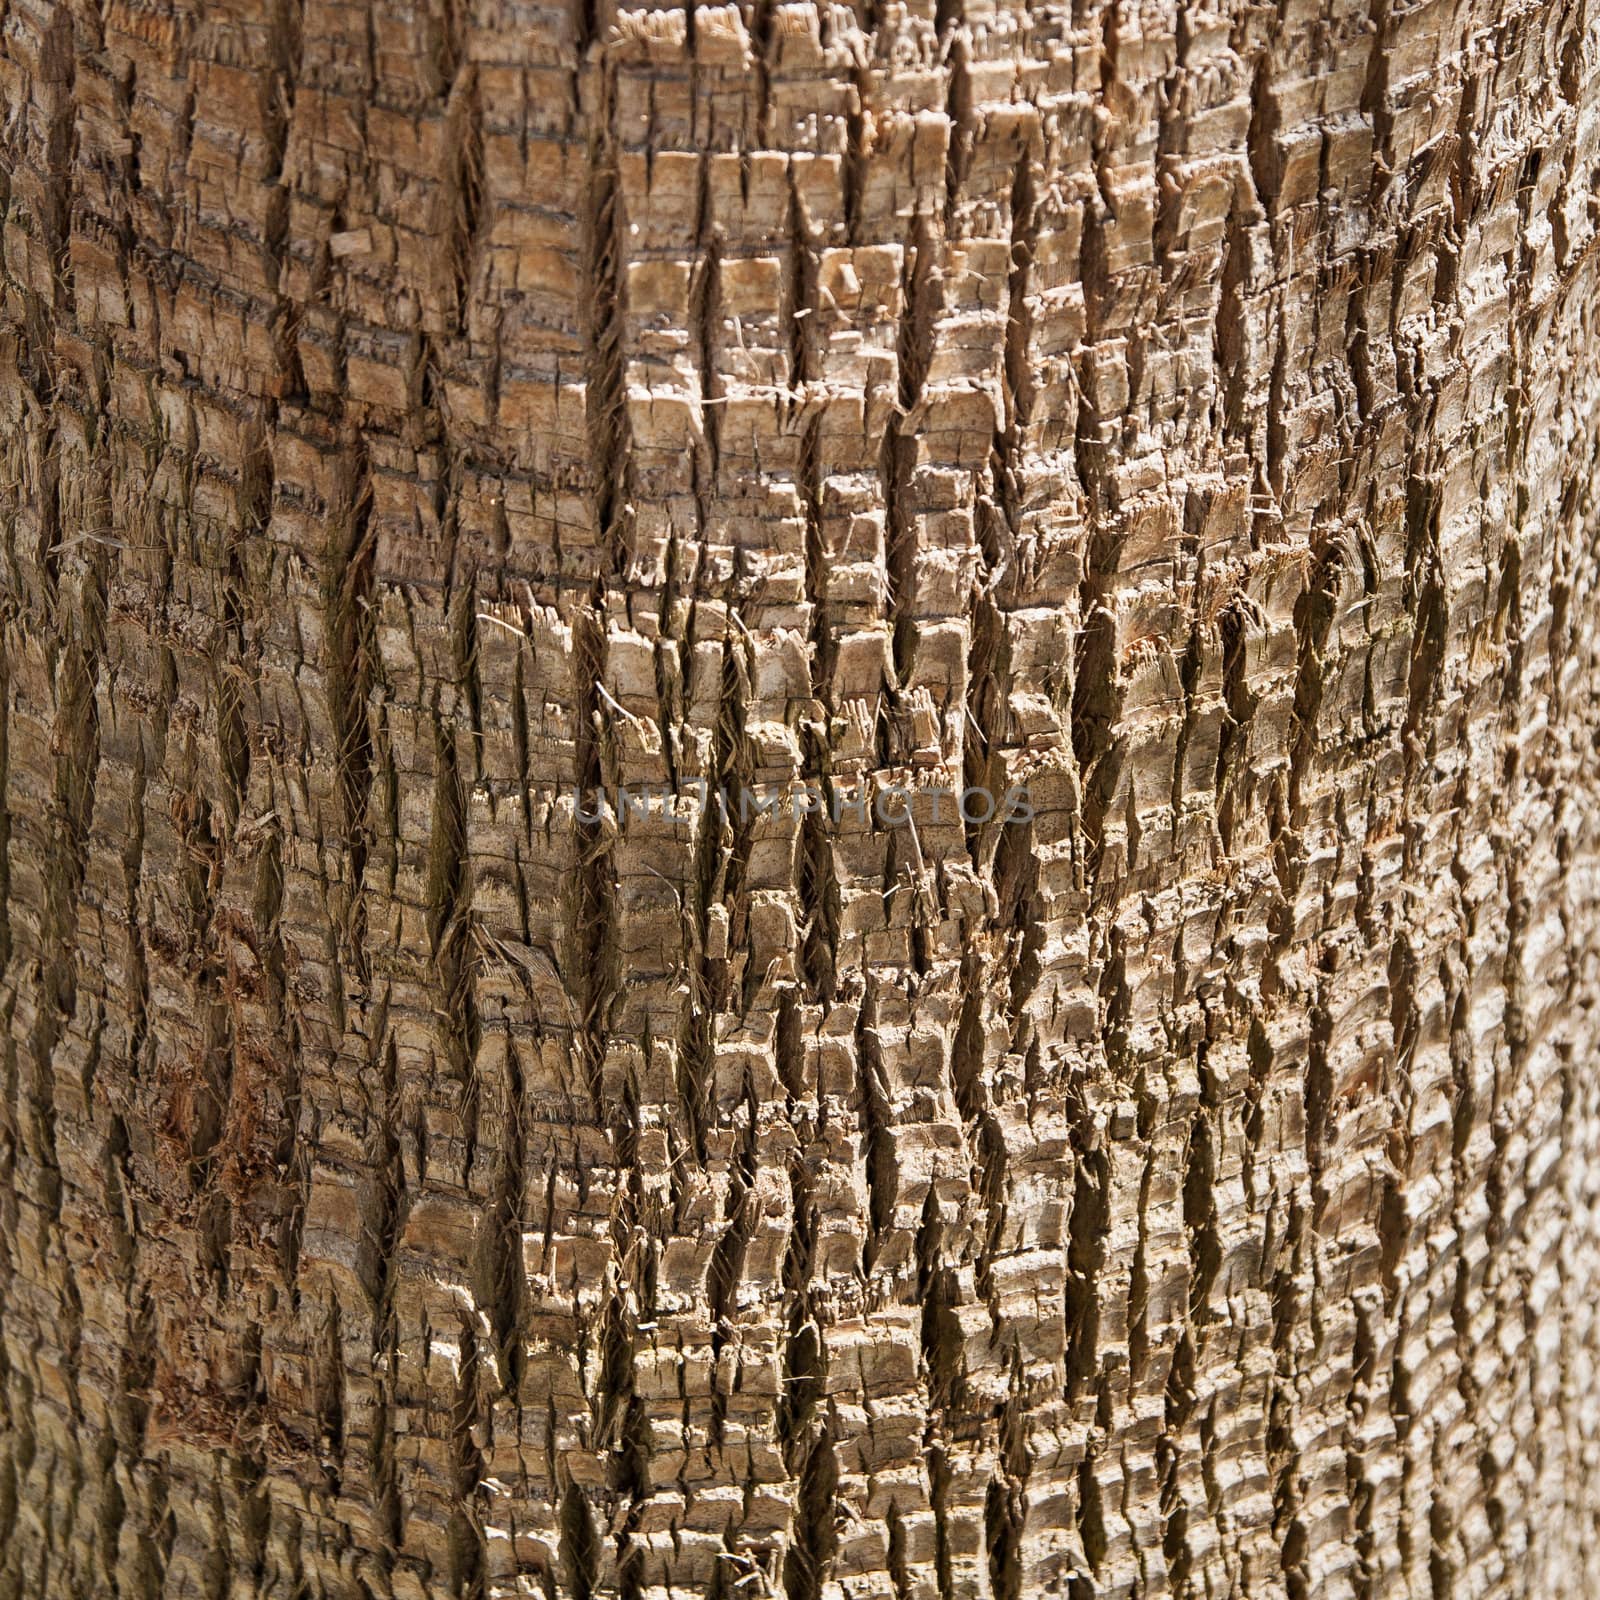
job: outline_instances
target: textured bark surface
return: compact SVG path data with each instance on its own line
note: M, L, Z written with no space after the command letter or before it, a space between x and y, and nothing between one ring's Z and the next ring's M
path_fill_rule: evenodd
M1600 938L1596 449L1600 14L1592 0L1181 5L1085 0L599 5L9 0L0 10L0 702L4 1122L0 1124L0 1596L659 1597L1552 1596L1599 1586ZM776 795L793 783L1031 786L1033 821L969 826L922 794L912 828L700 806L695 780ZM671 815L574 817L577 783L674 787Z

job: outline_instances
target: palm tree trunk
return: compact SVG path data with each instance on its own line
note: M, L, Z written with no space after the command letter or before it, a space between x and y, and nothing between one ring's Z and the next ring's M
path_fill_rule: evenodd
M1600 717L1593 470L1600 427L1600 14L1592 0L1215 0L750 0L676 8L253 0L13 0L0 11L0 1008L0 1597L660 1600L1578 1595L1600 1587L1595 1277L1600 1270Z

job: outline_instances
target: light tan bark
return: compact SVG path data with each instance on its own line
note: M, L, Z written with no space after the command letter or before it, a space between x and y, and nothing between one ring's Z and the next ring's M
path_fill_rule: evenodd
M0 1135L0 1596L674 1597L1547 1596L1600 1589L1596 1291L1600 1236L1597 517L1599 40L1592 0L1256 5L1002 0L629 6L12 0L1 9L0 882L5 1095ZM912 829L817 817L725 821L693 789L1028 784L1034 819L969 827L923 792ZM575 818L576 784L673 788L673 816Z

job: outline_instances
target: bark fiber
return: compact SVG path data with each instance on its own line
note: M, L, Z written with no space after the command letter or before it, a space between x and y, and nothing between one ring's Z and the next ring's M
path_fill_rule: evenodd
M675 8L534 0L4 0L0 21L0 1596L544 1600L1579 1596L1600 1591L1600 976L1599 5L1594 1L753 0ZM779 813L725 818L695 783L780 795L796 782L919 786L914 827ZM1032 821L964 825L933 786L1028 784ZM671 787L671 811L574 813L576 784Z

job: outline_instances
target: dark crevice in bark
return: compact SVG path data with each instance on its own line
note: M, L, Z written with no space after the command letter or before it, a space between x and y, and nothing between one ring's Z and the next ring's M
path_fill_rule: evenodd
M1289 1600L1308 1600L1311 1584L1306 1562L1310 1541L1303 1515L1303 1488L1294 1436L1298 1417L1298 1361L1292 1337L1305 1309L1303 1289L1309 1277L1307 1255L1316 1249L1303 1206L1297 1196L1290 1203L1280 1266L1273 1276L1271 1286L1273 1318L1272 1349L1275 1364L1268 1405L1266 1446L1273 1510L1273 1532L1279 1547L1279 1563Z
M313 1443L322 1467L322 1486L329 1496L336 1499L342 1490L342 1459L345 1442L345 1409L342 1319L338 1302L335 1298L329 1303L312 1352L313 1402L320 1435Z
M797 1134L789 1165L791 1224L781 1277L788 1320L783 1340L773 1432L787 1481L798 1496L783 1576L786 1594L797 1600L811 1600L821 1590L814 1546L802 1546L811 1533L800 1521L805 1476L820 1433L819 1411L825 1392L825 1340L812 1290L816 1266L817 1208L806 1151L818 1140L820 1107L816 1057L808 1057L805 1032L809 1011L790 990L783 1002L778 1025L778 1066L787 1101L788 1119Z
M755 989L765 978L745 962L743 994L736 997L730 989L749 939L749 901L744 889L756 823L754 806L745 804L746 790L755 787L744 723L752 692L753 655L747 633L742 629L722 640L723 693L716 724L695 865L693 903L695 921L696 987L681 1058L684 1080L681 1095L696 1161L703 1167L708 1159L707 1133L714 1115L715 1017L730 1008L747 1011Z
M890 739L889 747L879 750L880 765L893 765L900 757L899 747L905 736L898 726L900 691L909 679L910 655L917 629L916 564L919 543L917 508L918 408L927 379L942 296L940 240L934 218L925 214L918 216L907 248L903 277L904 311L898 326L897 367L899 381L896 414L885 431L879 467L880 489L885 510L885 569L887 581L887 626L893 654L895 682L891 685L891 702L897 709L896 728L879 727L879 739Z
M1201 1065L1202 1098L1192 1122L1184 1172L1182 1196L1184 1223L1189 1235L1190 1282L1189 1313L1190 1321L1202 1324L1210 1320L1208 1302L1220 1271L1222 1246L1216 1199L1218 1133L1213 1121L1219 1116L1216 1095L1203 1061Z
M493 1344L487 1356L500 1392L520 1407L527 1352L525 1325L527 1286L522 1253L527 1138L524 1082L515 1034L508 1027L502 1035L503 1063L493 1121L496 1133L492 1183L473 1279L473 1297L487 1312Z
M631 565L630 463L631 435L627 413L624 281L622 264L626 257L626 228L617 170L618 154L612 127L613 69L603 59L590 79L598 102L592 111L588 193L582 223L587 291L583 299L587 355L585 407L595 538L603 556L602 578L626 573Z
M921 1309L920 1358L928 1386L931 1405L930 1427L935 1427L947 1416L955 1403L962 1372L964 1350L960 1327L953 1311L957 1291L956 1274L945 1262L945 1230L934 1185L930 1185L916 1239L917 1299Z
M247 693L253 698L255 688L254 653L246 615L248 584L245 563L246 549L265 540L271 519L274 463L264 435L250 440L241 469L238 528L226 538L222 623L225 658L218 667L217 695L220 755L229 835L236 834L248 803L251 759L250 729L246 708Z
M826 1421L820 1420L812 1426L797 1478L798 1494L795 1509L795 1536L785 1560L784 1583L787 1600L821 1600L829 1578L837 1546L834 1498L839 1481L839 1464Z
M371 516L373 485L364 444L350 462L348 491L343 503L330 508L323 599L326 624L328 709L338 745L336 770L347 877L342 885L343 953L352 962L355 978L364 986L369 979L367 952L367 910L362 888L371 836L366 810L372 783L373 736L369 707L377 667L373 586L376 532ZM336 998L341 1026L348 996L341 980Z
M947 149L944 215L947 234L953 231L960 195L972 162L976 120L973 114L973 94L970 70L970 34L966 24L964 0L937 0L935 26L941 56L947 67L946 115L949 141Z
M1159 1506L1162 1528L1162 1553L1172 1594L1188 1594L1195 1560L1190 1535L1191 1504L1186 1497L1183 1468L1192 1461L1197 1440L1191 1426L1195 1421L1197 1342L1195 1330L1186 1324L1180 1332L1164 1390L1163 1425L1157 1444L1155 1466L1160 1483Z
M760 1103L753 1084L746 1078L744 1102L744 1131L733 1162L721 1224L722 1230L714 1248L708 1276L709 1313L712 1329L711 1352L714 1370L733 1333L739 1312L738 1293L745 1257L756 1221L757 1142L761 1119ZM727 1400L719 1384L713 1391L710 1425L714 1441L721 1443Z
M471 1317L463 1310L459 1324L460 1362L451 1425L452 1442L455 1458L457 1507L452 1511L450 1525L451 1583L458 1600L482 1600L487 1592L487 1540L483 1525L481 1484L484 1476L484 1462L477 1438L484 1426L480 1368L481 1353Z
M573 707L577 783L576 806L578 869L574 878L569 928L571 951L561 965L573 974L580 1025L576 1042L576 1064L596 1120L606 1122L602 1092L602 1073L609 1034L611 1004L617 995L620 976L615 945L615 881L612 853L617 823L606 793L610 768L606 752L606 729L600 693L605 667L605 612L585 606L576 617L573 628L573 666L577 699Z
M385 1041L374 1053L381 1101L370 1121L372 1178L364 1189L363 1274L370 1301L373 1369L377 1375L369 1490L384 1539L385 1559L400 1548L403 1521L396 1423L400 1352L399 1316L396 1301L403 1279L399 1248L410 1206L400 1134L399 1071L396 1042L387 1029L387 1002L382 1002L374 1019L374 1038Z
M1103 1262L1109 1227L1108 1201L1109 1171L1105 1151L1097 1146L1078 1154L1067 1255L1066 1292L1067 1345L1064 1359L1065 1397L1070 1404L1094 1386L1098 1376L1099 1301L1096 1282Z
M1118 737L1119 670L1116 659L1116 623L1100 578L1086 579L1072 676L1073 692L1071 731L1074 758L1080 775L1082 824L1088 850L1087 876L1091 884L1100 887L1105 821L1120 779L1125 755L1125 741Z
M718 394L718 331L721 318L721 240L712 215L708 158L702 157L699 170L695 257L690 279L688 315L692 352L698 373L699 420L698 435L690 462L692 490L696 506L697 530L702 543L706 537L711 503L718 493L721 398Z
M869 1279L891 1223L899 1187L894 1134L894 1110L879 1035L882 1002L876 979L870 977L859 1008L856 1035L859 1094L857 1114L864 1138L867 1193L867 1229L862 1242L862 1273Z
M1024 1600L1027 1588L1021 1541L1027 1524L1030 1463L1027 1445L1026 1400L1020 1351L1014 1354L1006 1400L999 1421L999 1472L990 1482L985 1501L985 1534L991 1590L995 1600Z
M559 1502L559 1556L564 1582L574 1600L591 1600L599 1583L600 1544L592 1513L582 1486L569 1478L562 1486Z
M446 230L444 257L453 272L456 290L455 318L457 335L467 336L481 233L484 191L484 114L476 62L463 62L452 67L444 121L456 162L450 194L453 212Z
M1069 1592L1071 1600L1093 1600L1099 1589L1097 1580L1106 1558L1108 1541L1104 1518L1103 1498L1096 1470L1097 1450L1092 1444L1084 1457L1077 1476L1077 1504L1075 1510L1078 1535L1088 1569L1087 1573L1078 1573L1071 1581Z
M442 1054L449 1074L460 1087L466 1149L463 1165L471 1172L478 1107L477 1059L481 1032L474 991L472 968L472 889L465 788L458 766L458 736L448 721L438 720L434 726L434 792L427 872L427 933L436 979Z
M961 982L962 1003L951 1051L951 1076L955 1097L962 1116L973 1161L973 1194L982 1204L971 1219L976 1233L982 1221L975 1267L977 1287L990 1306L998 1339L1003 1325L993 1278L993 1266L1005 1230L1007 1198L1007 1148L986 1069L983 965L976 951L969 950L962 963Z

